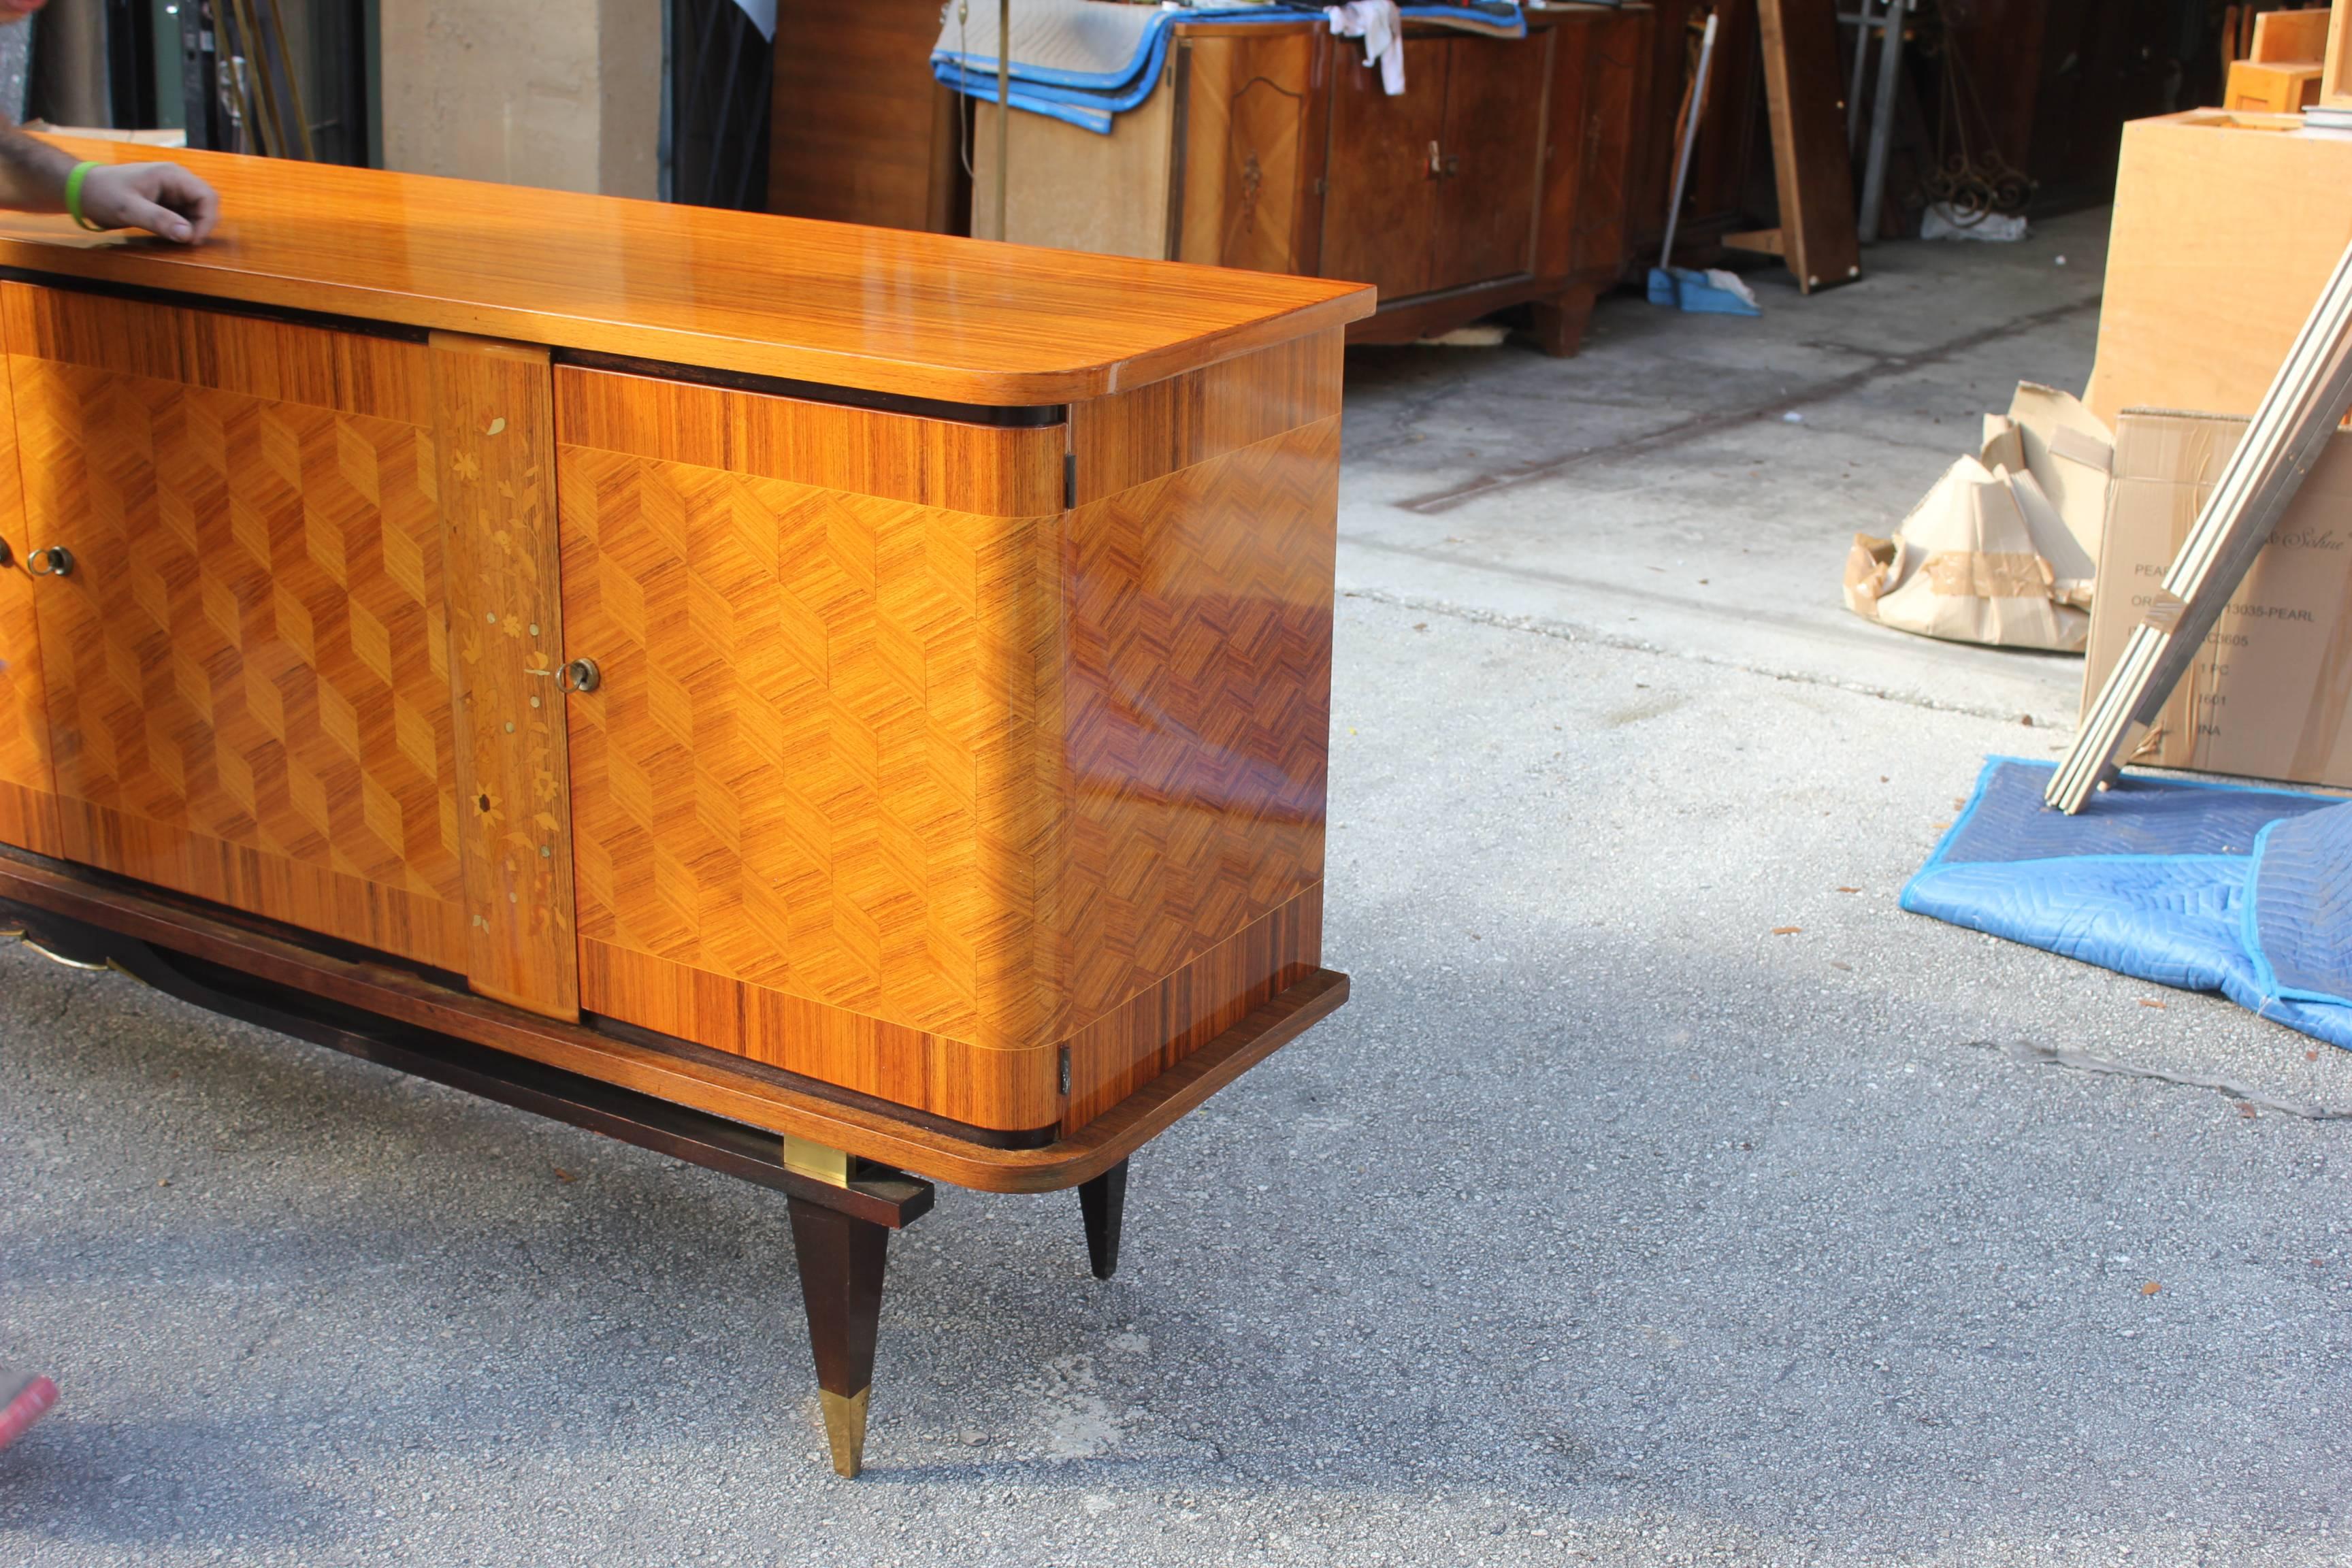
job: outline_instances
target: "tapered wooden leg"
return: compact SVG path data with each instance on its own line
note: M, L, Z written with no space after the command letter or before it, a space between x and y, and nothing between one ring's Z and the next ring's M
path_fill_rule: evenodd
M799 1197L791 1197L789 1207L820 1388L820 1400L835 1471L846 1479L860 1474L887 1257L887 1227Z
M1535 300L1531 306L1533 336L1545 353L1557 357L1567 357L1577 353L1595 303L1595 290L1589 286L1570 289L1549 299Z
M1122 1161L1078 1188L1091 1270L1097 1279L1108 1280L1118 1268L1129 1167L1127 1160Z

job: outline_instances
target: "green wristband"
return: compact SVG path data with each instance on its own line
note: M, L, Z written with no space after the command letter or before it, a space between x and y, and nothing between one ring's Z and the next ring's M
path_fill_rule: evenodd
M93 232L107 232L106 226L90 221L81 211L81 190L86 178L90 171L100 166L97 162L91 161L78 163L68 175L64 190L65 206L73 220L80 228Z

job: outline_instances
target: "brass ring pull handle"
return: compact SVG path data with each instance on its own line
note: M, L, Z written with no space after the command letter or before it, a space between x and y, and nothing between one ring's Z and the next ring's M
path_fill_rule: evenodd
M558 674L559 684L563 690L585 694L595 691L601 683L601 671L593 658L582 658L571 660L562 666Z
M26 558L26 568L31 574L64 577L71 574L75 563L71 552L63 546L52 546L34 551Z

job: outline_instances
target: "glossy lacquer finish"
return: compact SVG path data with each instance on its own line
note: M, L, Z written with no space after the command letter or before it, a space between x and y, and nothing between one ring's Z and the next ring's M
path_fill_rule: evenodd
M1315 968L1318 951L1338 446L1339 333L1329 331L1074 411L1070 431L985 429L560 367L556 374L565 616L572 647L599 659L603 684L571 706L583 1007L971 1124L1010 1130L1079 1125ZM1065 439L1076 457L1076 508L1063 510Z
M1205 363L1014 425L921 405L898 412L691 378L708 368L568 363L547 344L310 316L286 321L185 301L0 281L11 461L0 468L0 841L415 964L509 1007L670 1043L1012 1147L1035 1147L1123 1115L1197 1053L1231 1061L1236 1031L1318 981L1342 355L1339 321L1223 356L1171 328L1164 336ZM1198 281L1222 310L1293 279L1108 262L1154 284L1137 307L1072 326L1115 337ZM57 257L253 289L243 303L302 304L220 264L236 244L207 259L56 249ZM320 173L220 160L233 210L264 231L267 205ZM417 252L467 221L473 186L405 183ZM1017 325L1021 315L976 315L941 342L949 362ZM626 227L663 213L592 201L580 210ZM601 344L645 347L621 318Z
M1001 405L1056 405L1114 393L1370 314L1374 296L1360 285L1027 248L940 236L235 155L67 141L75 155L100 161L169 158L196 170L223 192L224 223L213 241L193 250L142 238L95 249L38 237L42 226L0 223L0 265L392 322L908 395Z

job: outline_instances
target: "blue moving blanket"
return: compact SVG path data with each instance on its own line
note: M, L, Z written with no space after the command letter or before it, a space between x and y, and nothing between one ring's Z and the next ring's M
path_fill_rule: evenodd
M2071 818L2042 805L2053 763L1993 757L1982 771L1973 797L1900 899L1903 908L2169 986L2221 992L2253 1012L2338 1047L2352 1048L2352 799L2294 791L2126 776Z
M1116 114L1138 107L1158 87L1171 26L1183 20L1276 23L1321 18L1321 4L1180 7L1103 4L1101 0L1014 0L1010 95L1013 106L1108 135ZM950 88L989 103L996 99L997 0L971 0L961 20L950 0L931 59L936 78ZM1403 4L1403 17L1471 26L1478 31L1524 37L1526 21L1516 6L1483 0L1465 0L1459 4Z

